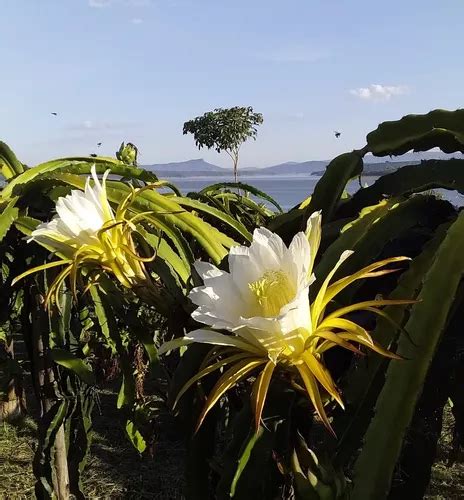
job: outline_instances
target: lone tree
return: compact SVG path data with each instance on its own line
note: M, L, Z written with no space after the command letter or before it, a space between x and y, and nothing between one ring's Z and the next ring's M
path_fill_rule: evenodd
M224 151L232 158L235 183L237 180L237 172L240 147L249 138L256 140L258 126L263 123L263 117L261 113L255 113L252 107L240 107L236 106L228 109L218 108L184 123L183 130L184 135L190 133L194 136L196 146L200 149L204 147L210 149L214 148L219 153Z

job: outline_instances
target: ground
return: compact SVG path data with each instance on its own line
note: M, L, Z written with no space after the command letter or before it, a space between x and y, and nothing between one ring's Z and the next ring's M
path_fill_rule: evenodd
M445 407L444 422L438 449L437 459L432 470L432 476L429 491L425 498L429 500L455 500L464 498L464 456L461 455L459 462L450 467L447 464L451 441L452 433L453 418L449 407Z
M100 395L101 413L97 408L94 413L94 428L93 441L87 467L83 476L83 488L87 499L164 500L181 500L182 480L182 444L172 439L168 440L160 435L153 459L141 457L125 437L124 424L116 410L116 394L103 391ZM28 417L21 425L0 424L0 500L20 500L34 498L34 481L31 464L36 446L35 423Z
M153 459L141 459L138 454L124 437L123 424L116 416L110 418L111 413L106 405L113 404L112 398L102 398L102 404L105 410L101 416L97 410L94 420L95 426L94 439L88 466L83 480L85 496L90 499L139 499L180 500L182 487L182 447L180 443L161 437ZM31 468L31 462L36 444L34 423L27 418L20 426L0 424L0 499L5 500L19 500L33 498L33 478ZM464 462L457 463L450 467L446 465L450 442L452 418L448 409L445 413L445 424L439 446L438 458L434 466L429 492L425 498L429 500L451 500L464 498Z

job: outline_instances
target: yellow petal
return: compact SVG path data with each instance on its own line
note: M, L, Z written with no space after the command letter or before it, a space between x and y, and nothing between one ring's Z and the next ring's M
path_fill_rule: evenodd
M184 385L181 389L177 395L175 400L172 406L172 410L176 407L180 399L190 387L202 378L207 375L227 365L250 357L247 353L240 353L228 357L213 364L201 370Z
M362 356L364 353L348 342L346 341L337 334L329 330L317 330L312 336L320 338L327 340L331 345L330 347L337 345L353 352ZM327 351L328 348L321 350L318 347L317 352L321 353Z
M270 383L274 370L276 366L273 361L268 361L266 365L262 371L257 378L253 385L251 396L252 404L254 409L255 423L256 431L258 431L260 424L261 417L265 401Z
M57 261L56 261L38 266L28 270L13 279L12 284L12 286L16 284L19 281L30 275L38 272L44 270L63 265L71 263L73 261L70 259L65 259Z
M324 319L319 328L335 328L349 332L353 333L364 339L365 341L373 344L373 340L367 330L359 325L349 320L342 318L331 318L327 319Z
M260 358L250 358L240 361L235 364L224 373L212 389L208 397L204 407L200 415L195 432L197 432L207 414L224 393L242 379L250 374L250 372L266 362L266 359Z
M324 424L331 433L336 437L335 433L332 428L329 421L323 405L318 386L316 380L306 364L299 364L301 365L296 365L305 386L308 395L317 413Z
M338 261L334 267L329 273L320 288L315 300L311 306L311 315L312 327L314 331L319 323L319 320L322 315L328 300L326 300L326 296L329 284L332 278L336 272L346 259L352 255L352 250L343 252Z
M337 388L329 372L325 366L311 353L309 351L305 351L302 355L302 358L310 370L318 381L324 388L339 404L343 409L344 406Z
M323 307L329 303L335 296L352 283L358 280L378 276L397 271L392 269L373 272L392 263L411 260L409 257L400 256L382 260L374 263L349 276L342 278L331 285L327 290L323 299Z
M361 302L345 307L339 309L326 316L324 320L330 319L336 317L340 317L355 311L364 310L370 310L371 306L376 307L396 305L404 305L413 304L417 302L413 300L390 300L386 299L384 300L374 300Z

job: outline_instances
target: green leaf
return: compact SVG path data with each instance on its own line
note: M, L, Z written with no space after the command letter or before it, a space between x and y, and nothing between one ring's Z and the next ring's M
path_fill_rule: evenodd
M449 229L443 242L438 250L434 261L424 278L424 284L418 298L420 302L413 307L408 321L405 327L413 341L414 345L403 335L400 339L397 352L407 360L401 361L391 361L388 368L385 382L376 404L376 412L365 435L363 448L354 468L354 486L353 498L361 500L383 499L387 497L393 472L401 450L403 439L414 412L416 402L421 392L430 363L447 322L448 314L453 305L455 295L464 272L464 214L463 211Z
M295 208L287 212L278 215L269 221L267 228L271 231L279 234L286 243L289 244L296 233L305 229L306 219L308 215L307 209Z
M8 232L11 227L13 223L18 217L19 213L19 209L15 205L17 199L12 199L6 207L0 214L0 242L2 241Z
M71 415L66 419L65 424L66 437L69 442L68 449L68 458L69 484L70 494L74 496L77 500L85 500L85 495L83 494L82 475L87 463L88 452L92 441L92 419L91 419L94 402L94 395L91 389L87 389L78 393L75 400Z
M21 216L16 219L15 224L16 229L17 229L25 235L28 236L32 233L41 222L40 220L27 216Z
M237 467L235 471L230 489L230 497L233 498L234 497L238 482L242 474L250 459L253 450L255 446L258 441L262 436L264 432L264 428L260 426L257 432L252 431L247 439L244 444L243 449L239 457Z
M214 194L215 191L221 190L225 188L230 188L244 191L250 193L258 198L265 200L272 204L278 211L282 213L283 211L280 205L276 200L266 193L249 184L244 183L240 182L223 182L210 185L202 189L199 193L202 194Z
M351 224L347 228L333 244L329 246L315 270L315 274L318 279L311 288L310 295L316 294L323 279L335 265L344 250L354 250L353 254L341 265L334 278L354 273L370 262L374 261L389 242L397 239L417 226L431 227L435 228L444 218L454 215L454 210L449 203L429 196L419 196L403 201L399 199L390 200L369 211L363 212L358 220ZM347 300L349 295L357 288L352 286L338 298Z
M137 428L135 423L132 420L128 419L126 423L126 432L130 440L135 448L141 453L145 452L146 446L146 442L142 435Z
M59 174L68 174L89 175L93 164L95 166L97 173L102 174L109 169L113 175L117 175L124 177L138 179L147 182L154 182L158 179L155 175L143 169L127 165L113 158L107 157L98 157L94 158L82 157L72 157L49 161L38 165L25 171L13 179L3 190L0 196L3 200L8 198L22 186L31 186L33 182L45 178L49 179Z
M446 153L464 152L464 109L452 111L438 109L423 115L408 115L397 121L389 121L380 124L377 129L367 135L368 150L377 156L400 155L412 150L417 151L425 151L438 147Z
M83 359L77 357L69 351L59 348L54 348L50 350L51 358L58 364L70 370L76 374L80 379L88 385L93 385L96 383L94 374L90 367L85 363Z
M126 348L123 344L120 330L117 323L118 314L116 312L120 306L114 303L120 299L117 288L109 278L102 277L99 286L103 289L102 293L97 286L90 286L90 293L93 301L98 322L102 333L107 340L109 345L119 354L123 374L123 378L117 400L117 408L131 405L135 397L135 383L131 364Z
M0 172L4 178L8 180L24 172L25 168L23 164L19 161L13 152L5 143L0 141Z
M376 204L385 197L396 196L403 196L434 189L444 188L450 190L455 190L462 194L464 193L464 160L452 159L448 160L434 160L424 161L417 165L404 166L395 172L383 176L370 186L359 190L347 201L342 205L337 215L342 216L352 215L365 206Z
M357 151L349 153L345 153L337 157L328 165L324 174L316 185L309 204L306 210L306 219L315 211L321 210L323 223L329 222L341 198L346 186L350 179L361 174L363 167L363 162L361 153Z
M243 224L242 224L233 217L219 210L204 203L188 198L181 198L177 197L176 202L181 206L188 207L213 216L218 220L228 225L232 229L246 240L251 242L252 236ZM232 246L233 240L226 242Z
M362 437L365 432L372 414L379 388L378 384L384 381L380 379L388 363L386 359L370 351L366 355L366 361L357 362L344 379L340 386L346 406L346 411L337 418L333 424L338 437L336 461L344 465L358 450ZM407 299L416 300L423 285L423 281L435 258L436 252L443 240L451 223L445 223L436 230L433 238L426 243L421 253L411 261L409 268L400 276L397 287L389 295L389 299ZM379 317L376 327L372 333L372 338L384 348L391 349L392 345L396 342L401 330L393 326L392 322ZM410 305L396 306L384 308L384 311L394 323L403 328L409 316Z

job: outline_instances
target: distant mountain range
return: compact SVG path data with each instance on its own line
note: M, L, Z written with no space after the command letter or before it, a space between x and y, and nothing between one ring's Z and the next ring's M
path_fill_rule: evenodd
M231 174L231 168L223 168L200 159L194 159L185 161L160 164L144 165L144 168L155 173L161 177L215 176L227 176ZM447 155L438 151L419 153L409 153L396 157L391 157L390 161L385 161L385 157L375 157L371 155L364 156L364 175L381 175L395 170L404 164L416 164L423 160L434 159L446 159L451 157L464 158L462 154ZM321 175L330 161L326 160L312 160L304 162L287 162L263 168L240 168L240 177L246 177L261 175Z

